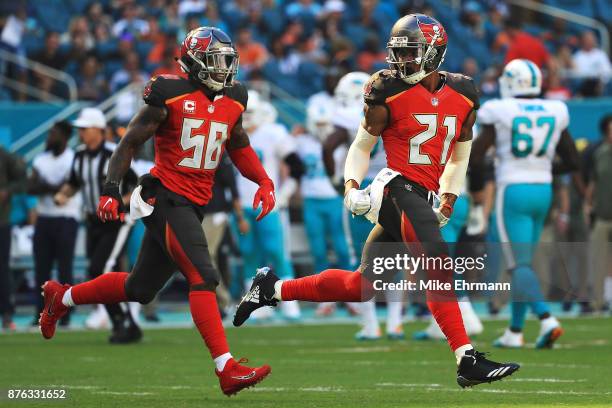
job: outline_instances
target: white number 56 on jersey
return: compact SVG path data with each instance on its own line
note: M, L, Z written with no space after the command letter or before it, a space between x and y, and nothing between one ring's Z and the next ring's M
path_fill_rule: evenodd
M184 152L193 148L193 153L191 157L183 158L178 164L184 167L196 169L212 170L218 166L221 154L222 145L227 138L228 128L228 124L212 121L210 123L209 130L207 136L198 133L192 134L194 130L200 129L205 122L203 119L184 118L182 127L180 143ZM202 167L202 161L204 162Z

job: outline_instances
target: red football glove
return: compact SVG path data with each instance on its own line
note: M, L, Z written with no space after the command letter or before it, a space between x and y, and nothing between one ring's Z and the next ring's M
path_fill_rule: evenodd
M119 185L112 183L106 183L99 200L97 211L97 216L102 222L119 220L124 221L125 214L125 210L119 189Z
M274 186L273 182L269 179L265 179L260 183L259 188L255 194L253 204L253 210L257 209L261 202L262 210L258 216L257 215L256 221L259 221L271 211L274 209L276 201L275 197Z

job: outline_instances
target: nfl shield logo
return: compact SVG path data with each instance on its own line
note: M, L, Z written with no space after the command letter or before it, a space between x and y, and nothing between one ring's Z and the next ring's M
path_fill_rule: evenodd
M215 109L214 106L215 105L209 105L207 110L208 110L209 113L213 113Z
M439 102L439 100L435 97L434 96L431 100L432 105L434 106L438 106Z

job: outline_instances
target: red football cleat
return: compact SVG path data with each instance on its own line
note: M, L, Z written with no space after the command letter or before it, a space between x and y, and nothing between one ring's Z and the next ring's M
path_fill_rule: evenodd
M57 321L59 320L67 313L68 309L61 301L66 290L70 288L69 284L62 285L54 281L47 281L42 287L43 291L42 293L44 300L44 309L40 314L39 325L41 333L45 339L51 339L54 335Z
M239 361L232 359L229 360L222 371L215 370L215 372L219 378L220 385L223 392L226 396L231 396L246 388L253 386L261 381L270 374L272 368L268 365L262 365L264 366L254 368L242 365L240 364L249 361L242 357Z

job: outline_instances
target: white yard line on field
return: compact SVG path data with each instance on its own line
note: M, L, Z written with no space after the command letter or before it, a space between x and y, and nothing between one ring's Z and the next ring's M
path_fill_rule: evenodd
M556 383L576 383L587 382L587 379L569 379L547 378L511 378L506 381L521 382L533 382Z

